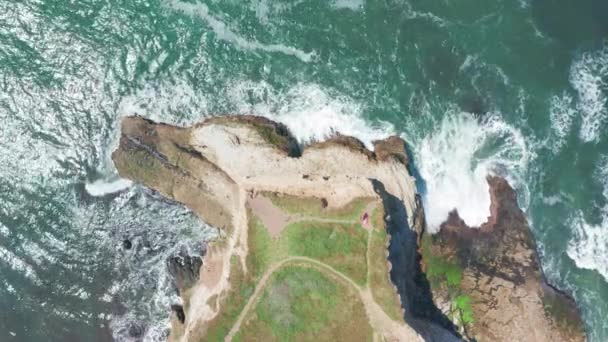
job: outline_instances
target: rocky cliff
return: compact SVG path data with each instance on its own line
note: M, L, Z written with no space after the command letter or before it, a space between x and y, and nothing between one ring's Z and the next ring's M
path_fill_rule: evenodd
M167 197L183 203L206 222L221 229L222 237L208 246L201 265L184 255L168 261L169 271L177 275L176 283L183 301L182 307L175 307L170 339L187 341L231 339L242 333L241 324L254 324L257 318L249 313L277 272L288 264L317 268L328 279L341 278L358 294L359 308L365 308L361 327L369 326L373 337L402 340L419 340L419 335L391 307L400 305L399 297L394 286L390 285L382 216L375 203L380 200L376 184L382 184L383 192L395 199L403 210L402 221L394 218L401 230L406 230L416 208L414 179L408 173L404 141L396 137L375 143L376 151L370 151L357 139L336 134L325 141L309 145L302 150L284 126L261 117L239 116L211 118L187 129L156 123L136 116L123 119L120 144L112 157L121 176L142 183ZM343 234L349 245L311 243L328 233ZM368 223L370 229L365 230L358 218L360 214L372 215L380 217L378 226ZM366 248L346 259L337 252L346 253L359 247ZM293 237L303 234L312 240L309 247L305 248L293 243L307 244L309 240ZM296 327L298 312L291 312L294 322L289 323ZM199 266L200 276L193 274L192 269ZM356 269L370 269L362 274ZM304 228L308 224L316 229ZM354 340L364 338L363 333Z
M221 229L221 237L208 246L202 259L182 254L167 260L168 271L173 275L183 302L173 305L171 340L189 341L210 340L262 340L286 338L333 340L453 341L461 338L482 341L576 341L585 340L579 314L572 300L547 284L541 273L533 239L510 186L500 178L489 178L492 197L491 219L480 228L468 228L453 212L436 236L424 233L424 213L411 175L404 141L396 136L376 142L371 152L358 139L337 134L323 141L302 148L282 124L254 116L213 117L186 129L134 117L124 118L119 148L111 155L121 176L137 181L184 205L209 224ZM349 310L348 318L338 311Z
M480 227L470 228L459 217L456 211L452 212L436 234L430 235L422 231L420 243L423 270L430 282L435 303L458 327L460 332L466 339L478 341L584 341L585 335L579 312L573 300L548 284L542 273L534 240L524 215L518 206L515 192L503 178L489 177L491 201L490 216L487 222ZM422 230L423 225L416 228Z

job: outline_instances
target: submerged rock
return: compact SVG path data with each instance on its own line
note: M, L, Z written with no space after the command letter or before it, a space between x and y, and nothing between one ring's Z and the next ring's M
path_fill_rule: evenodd
M128 239L124 239L122 243L123 248L126 250L128 250L132 248L132 242Z
M435 303L459 328L464 337L477 341L585 341L585 334L579 311L571 298L548 284L542 272L534 240L524 214L518 206L515 192L503 178L489 176L491 203L491 215L481 227L469 228L455 211L451 213L436 235L430 235L423 232L420 244L423 268L430 283Z

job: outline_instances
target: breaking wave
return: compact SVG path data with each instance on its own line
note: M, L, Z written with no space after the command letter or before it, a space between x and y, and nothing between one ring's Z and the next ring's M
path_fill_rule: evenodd
M85 190L91 195L97 197L106 195L122 191L132 186L132 181L125 179L118 179L114 180L97 180L93 182L85 184Z
M337 9L347 9L355 11L358 10L362 9L365 4L365 0L334 0L333 3L333 7Z
M430 232L436 231L452 210L456 209L463 220L470 226L478 226L485 222L489 215L490 199L486 177L491 174L505 176L514 187L525 186L520 178L526 169L531 156L526 142L520 131L503 121L498 113L490 114L480 121L471 114L465 113L453 113L446 115L435 131L423 138L417 147L418 167L425 184L423 191L426 217Z
M573 121L576 115L576 110L573 105L574 103L574 98L565 92L560 96L553 96L550 101L550 114L551 126L555 136L553 143L551 147L554 152L558 152L563 146L567 138L571 131Z
M236 81L229 88L227 98L230 98L238 113L262 115L285 124L299 141L304 143L314 140L322 140L336 132L356 137L365 143L368 148L372 148L372 141L385 138L395 132L393 126L388 122L367 120L363 116L363 106L347 96L339 94L332 94L327 90L316 84L299 84L285 91L278 91L266 82Z

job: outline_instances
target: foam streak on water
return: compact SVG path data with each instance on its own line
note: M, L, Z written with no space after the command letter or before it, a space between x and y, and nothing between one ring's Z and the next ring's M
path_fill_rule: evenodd
M555 136L554 142L551 147L554 152L558 152L565 143L566 139L570 133L573 121L576 114L576 110L573 106L574 99L568 93L564 92L561 96L552 96L550 103L550 114L551 126L554 132Z
M219 39L229 42L242 49L254 51L258 50L266 52L281 53L293 56L299 59L303 62L310 62L316 54L313 52L305 52L299 49L293 47L280 44L264 44L255 40L249 40L240 35L230 28L227 24L211 14L207 5L201 3L193 4L175 0L170 0L165 3L170 8L192 16L197 16L204 20L210 27Z

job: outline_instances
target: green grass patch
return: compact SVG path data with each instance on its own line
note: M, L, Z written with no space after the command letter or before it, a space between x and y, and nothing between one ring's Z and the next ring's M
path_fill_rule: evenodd
M431 285L432 291L440 291L443 287L447 292L447 294L451 300L451 310L453 315L459 318L460 324L466 325L474 322L474 314L470 302L471 298L462 292L461 284L463 273L462 268L456 260L449 260L441 256L433 255L431 248L431 237L428 235L424 235L421 241L421 247L422 257L424 262L426 275Z
M386 230L384 218L385 214L384 209L381 202L376 207L372 212L370 216L370 224L371 222L373 228L377 230L381 230L385 231Z
M368 203L374 200L373 198L356 198L341 208L324 208L323 201L321 198L309 197L300 197L283 194L279 194L267 192L263 195L271 200L273 204L290 214L313 217L345 220L358 221Z
M367 232L358 224L347 224L312 222L298 222L288 226L282 234L286 234L289 254L295 256L305 256L318 260L335 268L362 286L366 284L367 272L366 252L367 242Z
M370 274L369 285L374 299L382 308L388 316L397 321L403 321L403 317L399 298L393 285L389 277L389 268L387 263L386 254L387 249L386 245L388 237L384 229L380 230L377 229L372 232L369 249Z
M278 270L269 282L255 308L247 317L235 339L241 341L371 341L373 337L373 332L367 319L363 305L354 289L332 275L314 268L291 265Z
M236 321L238 316L253 293L259 280L271 263L281 259L287 255L286 248L276 248L278 244L273 241L267 230L255 216L248 211L249 225L248 243L249 253L246 260L247 268L249 272L245 275L242 269L241 264L237 257L233 256L231 260L230 287L229 292L225 295L220 304L221 311L219 315L210 322L206 337L207 341L223 341Z
M453 301L452 306L460 315L461 322L465 324L469 324L474 322L473 313L470 302L470 297L463 295L458 295Z
M259 219L248 209L248 222L249 226L248 239L248 246L249 252L247 260L248 269L254 271L254 275L258 280L269 266L271 263L279 261L288 256L287 246L283 239L273 239L266 228Z
M425 235L422 239L422 255L426 268L426 275L431 284L437 286L444 282L451 288L459 288L462 277L462 269L457 262L448 260L444 257L433 255L430 248L431 240L431 236Z

